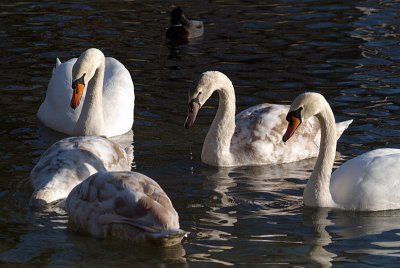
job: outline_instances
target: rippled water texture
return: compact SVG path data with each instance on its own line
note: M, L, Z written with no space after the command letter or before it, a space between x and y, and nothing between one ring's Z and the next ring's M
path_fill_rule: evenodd
M69 266L106 267L169 264L178 266L229 265L263 265L272 264L286 266L400 266L400 212L362 213L304 209L302 205L302 191L313 165L313 160L285 165L220 169L204 166L200 160L201 146L218 104L217 95L202 109L193 128L187 131L183 126L186 115L187 90L192 80L205 70L220 70L230 77L236 89L238 110L263 102L288 103L302 91L316 91L324 94L332 106L338 120L355 119L353 123L339 141L338 151L346 158L383 146L399 147L400 41L399 3L395 1L229 1L177 1L187 15L201 17L205 24L205 37L188 44L175 46L167 43L164 36L169 21L170 3L163 1L79 1L63 4L51 1L35 2L1 1L0 9L1 110L0 181L0 264L28 264L40 266ZM191 233L181 246L165 249L152 249L136 247L122 241L98 240L68 232L66 215L60 211L49 213L31 213L27 207L31 191L28 179L29 172L45 149L62 137L40 127L35 114L44 96L56 57L65 61L90 47L97 47L107 55L119 59L130 71L135 85L136 99L134 131L135 169L157 180L169 195L180 215L182 228Z

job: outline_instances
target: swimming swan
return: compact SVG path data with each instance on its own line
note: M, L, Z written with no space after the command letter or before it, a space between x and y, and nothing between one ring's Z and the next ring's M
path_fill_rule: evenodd
M75 187L68 196L66 202L66 209L69 220L69 226L73 229L80 232L87 233L97 238L116 237L120 239L129 240L137 244L146 243L155 246L171 246L179 243L187 233L179 228L179 217L170 200L167 195L159 185L152 179L142 174L135 172L124 172L99 172L91 176L80 184Z
M30 179L34 190L30 202L31 207L35 209L43 209L49 204L57 201L63 201L73 188L91 175L99 171L130 171L133 158L133 146L128 147L124 150L119 144L102 137L96 136L82 136L80 137L69 137L61 140L55 143L43 153L40 159L30 173ZM59 205L63 207L63 202Z
M46 126L52 129L72 136L91 135L99 135L108 137L121 135L131 130L134 118L134 86L130 75L128 71L120 62L113 58L107 57L98 49L92 48L83 52L78 59L74 58L66 62L62 63L57 59L57 63L47 89L46 96L37 113L38 119ZM79 104L83 101L83 105Z
M187 233L179 229L179 217L167 195L156 182L142 174L131 171L132 153L132 146L124 150L119 144L100 136L82 136L66 138L53 144L42 156L31 172L31 180L34 190L31 198L30 205L35 210L58 207L66 210L69 217L69 226L78 231L88 233L96 237L103 238L110 236L126 239L139 243L148 242L153 245L162 246L174 245L180 242Z
M361 211L374 211L383 210L400 209L400 179L399 175L400 167L400 149L393 149L389 148L373 150L358 156L346 162L332 173L332 168L334 163L337 133L336 132L334 115L328 103L322 95L317 93L304 93L296 98L293 102L287 115L287 119L289 123L287 130L283 137L283 141L287 141L295 132L297 127L314 115L319 120L321 127L321 142L317 160L313 171L306 185L303 196L303 201L305 206L316 207L328 207Z
M189 89L188 100L188 114L185 124L185 128L190 128L195 121L198 111L211 96L214 91L219 92L219 106L215 117L205 139L202 150L201 158L204 163L215 166L236 166L287 163L317 156L320 134L318 121L313 118L304 122L303 126L298 130L297 141L293 142L283 143L281 138L287 127L285 117L289 109L289 105L262 104L248 108L235 116L235 96L233 84L226 75L217 71L209 71L203 73L198 80L195 80ZM350 120L336 124L339 137L352 121Z

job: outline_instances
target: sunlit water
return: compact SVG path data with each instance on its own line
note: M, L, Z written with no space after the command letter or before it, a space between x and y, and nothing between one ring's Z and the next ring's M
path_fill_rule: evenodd
M305 91L322 92L333 107L337 120L354 119L353 123L339 141L338 150L344 159L381 146L399 147L400 41L399 3L395 1L289 1L242 1L178 1L173 4L181 5L187 14L203 18L205 25L205 37L191 43L176 46L167 43L164 36L169 20L170 5L164 1L96 1L71 3L2 1L0 5L1 119L0 167L2 172L0 183L0 263L46 266L78 266L97 267L151 265L201 266L205 265L348 266L400 266L400 212L360 213L307 209L302 206L302 191L313 165L313 160L285 165L223 169L208 167L200 162L201 146L218 104L216 95L200 112L193 129L184 129L188 85L204 70L220 70L231 78L236 89L238 111L255 104L268 102L288 104L298 94ZM134 169L150 176L159 182L171 198L180 215L181 227L191 233L180 246L166 249L152 249L133 246L123 241L99 240L68 232L66 215L61 211L32 214L27 206L31 192L28 175L43 151L62 136L47 131L37 123L36 113L44 95L57 56L63 61L76 56L89 47L98 47L107 55L118 59L130 70L135 86L136 98L134 131L135 161Z

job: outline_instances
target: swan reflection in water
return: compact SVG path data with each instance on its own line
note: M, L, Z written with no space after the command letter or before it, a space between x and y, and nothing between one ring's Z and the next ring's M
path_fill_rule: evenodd
M60 132L55 131L47 127L38 121L38 138L44 147L44 149L45 149L49 148L52 144L64 138L69 137L69 136ZM134 140L134 135L133 130L131 130L126 133L121 135L110 137L108 139L118 143L120 144L122 148L126 148L130 146L133 146ZM132 154L133 160L134 158Z
M305 227L310 227L314 232L310 235L306 235L303 237L304 243L310 246L308 253L308 257L315 263L322 267L331 267L333 260L337 255L325 249L324 247L329 246L332 242L332 237L326 229L329 226L334 225L330 219L328 219L328 215L331 210L330 208L322 208L312 209L304 208L304 219L303 223Z
M260 262L268 264L278 263L279 256L286 256L287 260L293 258L306 262L310 261L322 267L331 267L334 261L347 261L341 250L336 253L335 244L341 244L338 248L350 248L345 254L359 254L388 255L395 256L400 255L400 241L385 241L384 233L399 229L400 223L400 211L372 212L355 212L336 210L328 208L304 208L302 200L304 186L313 168L315 159L280 165L231 168L222 168L202 167L199 174L194 173L191 178L195 179L201 189L193 193L202 195L187 209L186 214L190 212L195 219L190 224L191 235L184 245L188 254L187 260L197 262L207 262L228 265L235 264L236 256L251 256L261 258ZM355 238L361 247L354 251L354 242ZM338 154L336 165L345 160ZM369 236L375 236L374 241L383 241L370 243ZM303 248L307 255L303 255L299 248Z
M286 178L307 178L314 163L313 159L298 162L279 165L224 168L206 167L202 166L200 174L191 176L190 181L200 183L200 193L196 192L197 196L196 202L190 205L189 209L192 214L198 212L198 220L192 224L190 237L195 236L195 242L191 244L192 239L188 238L187 252L190 252L187 257L189 261L216 263L226 265L233 265L231 261L218 256L235 256L236 244L243 242L250 235L249 239L253 240L252 232L262 227L253 225L251 219L256 219L256 224L260 224L260 218L272 216L292 215L302 206L300 194L288 194L299 188L296 182ZM222 254L227 251L232 253Z
M345 211L326 208L310 209L308 208L304 210L304 225L313 229L315 236L304 236L305 243L310 245L309 256L312 261L324 267L331 267L332 263L337 255L331 252L326 248L334 248L334 244L344 244L338 247L345 251L346 254L355 254L359 256L367 255L400 257L400 238L395 241L381 241L386 239L384 232L398 232L400 224L400 210L369 212L363 212ZM341 257L340 260L345 262L345 258ZM350 249L346 250L346 245Z
M19 236L16 240L17 242L14 247L0 253L0 263L15 263L13 264L32 262L38 261L43 264L47 261L50 265L56 263L62 266L79 266L100 267L107 265L114 267L124 266L124 264L131 263L134 267L136 263L141 263L145 260L150 260L159 267L167 266L170 264L179 264L186 268L185 250L181 244L171 247L161 248L155 247L135 246L127 241L115 239L102 240L82 235L69 232L67 228L67 214L59 209L56 213L47 211L34 213L29 212L26 216L29 221L25 229L25 233Z

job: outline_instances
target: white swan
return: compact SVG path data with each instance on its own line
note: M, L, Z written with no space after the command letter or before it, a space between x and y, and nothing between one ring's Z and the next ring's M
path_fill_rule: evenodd
M131 130L133 122L134 106L134 86L130 75L128 71L120 62L113 58L109 57L105 58L102 52L96 48L91 48L82 53L78 59L74 58L62 64L58 59L48 86L45 99L41 105L37 114L39 120L45 125L50 128L63 133L74 136L87 135L100 135L108 137L121 135ZM79 105L82 98L83 105ZM83 93L86 87L86 94Z
M142 174L134 172L98 172L87 179L73 189L66 200L66 209L69 219L69 225L77 231L87 233L97 238L116 237L122 239L129 240L137 244L146 243L156 246L171 246L179 243L187 233L180 229L178 215L166 193L162 189L154 180Z
M286 141L291 137L296 130L298 126L313 116L317 117L321 126L321 143L317 160L313 171L308 181L304 191L303 198L304 205L314 207L328 207L362 211L374 211L383 210L400 209L400 179L399 175L400 167L400 149L378 149L365 153L350 160L345 163L331 174L335 156L337 132L336 132L334 115L328 103L322 95L317 93L306 93L297 97L293 102L287 115L289 125L285 134L282 140Z
M30 178L34 191L31 198L30 205L36 209L41 209L51 203L65 199L73 188L91 175L99 171L131 171L132 154L133 147L127 147L127 152L117 143L102 137L96 136L82 136L80 137L72 137L66 138L55 143L45 152L30 173Z
M319 145L320 134L318 120L311 118L303 123L303 127L299 129L298 138L296 142L283 143L281 138L287 126L285 116L289 109L289 105L262 104L248 108L235 116L235 96L233 84L226 75L217 71L204 72L192 85L189 90L189 101L188 115L184 127L189 128L195 120L197 113L214 91L219 91L219 106L215 117L205 139L202 150L201 158L204 163L215 166L233 166L287 163L317 156ZM352 121L350 120L336 124L339 137Z
M171 25L168 29L166 33L166 37L172 40L176 40L181 41L202 36L204 32L204 27L203 22L199 20L189 19L185 17L181 8L178 7L173 9L170 16L171 18Z

